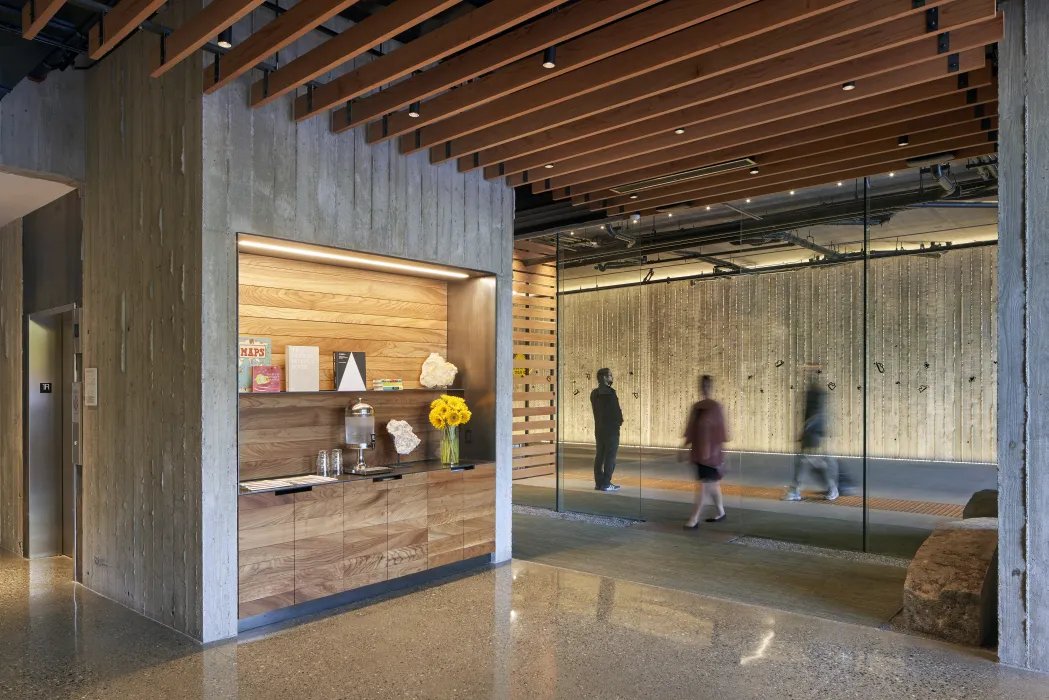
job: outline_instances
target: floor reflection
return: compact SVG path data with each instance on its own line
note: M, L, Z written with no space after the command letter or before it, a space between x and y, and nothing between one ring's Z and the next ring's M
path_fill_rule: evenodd
M68 565L61 559L30 562L0 557L0 698L191 698L195 699L432 698L658 698L883 697L1044 699L1049 691L1048 678L1000 667L979 653L915 638L521 561L291 626L203 649L181 636L70 583Z

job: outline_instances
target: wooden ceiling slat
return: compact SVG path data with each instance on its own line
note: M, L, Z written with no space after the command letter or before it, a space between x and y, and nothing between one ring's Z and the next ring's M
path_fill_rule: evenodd
M573 193L571 198L573 205L582 205L590 201L617 197L614 187L678 173L710 165L752 156L756 153L768 154L755 157L761 166L802 154L812 155L903 134L918 134L996 115L997 105L990 90L983 91L987 104L975 102L958 110L934 113L930 115L903 121L888 113L879 112L865 117L813 128L793 133L788 136L774 136L739 146L706 152L643 169L631 171L599 181L594 185L584 185L579 188L580 194ZM555 198L563 197L555 192Z
M912 15L823 44L816 45L770 61L764 61L691 84L655 97L610 109L599 106L605 112L586 118L578 118L588 110L585 97L571 112L561 104L562 115L551 113L533 114L530 121L514 120L453 141L450 149L439 147L431 150L431 161L438 164L448 157L460 157L460 169L464 171L496 163L606 131L640 122L651 122L658 116L677 116L680 111L719 97L765 86L763 93L782 95L792 88L812 83L807 73L830 82L821 86L838 85L880 72L872 67L877 63L903 66L939 55L937 35L928 33L924 15ZM995 0L958 0L940 9L940 28L955 34L995 16ZM624 89L630 84L633 92L645 90L639 78L618 86ZM966 46L964 38L957 45Z
M946 76L946 67L941 65L919 69L934 76L926 82L912 84L907 76L888 73L866 81L864 87L869 96L841 103L843 92L832 89L796 102L778 103L774 106L741 114L728 113L703 122L682 136L662 133L625 144L595 150L558 163L558 170L565 174L549 180L552 187L575 186L591 179L667 162L687 153L692 144L701 149L708 143L711 150L773 136L781 136L797 129L813 129L832 123L858 121L862 117L871 118L899 114L905 119L923 114L906 108L934 97L933 110L944 111L961 108L968 103L969 93L959 85L966 83L977 89L976 104L994 99L997 91L985 89L993 82L991 68L985 67L966 73L962 84L957 75ZM766 120L767 110L774 111L774 120ZM498 177L498 172L486 170L485 176Z
M994 142L985 131L965 137L949 139L926 144L922 147L909 147L895 150L864 154L848 160L817 163L818 158L810 159L809 167L795 169L765 178L760 182L748 183L732 183L713 188L700 188L690 191L682 191L651 199L639 205L627 207L627 211L668 207L687 201L716 199L723 202L752 197L755 190L765 191L770 187L776 187L780 192L797 188L796 182L816 177L833 176L843 172L874 168L889 163L902 163L901 169L906 167L907 158L921 157L933 153L952 152L980 146L989 143L992 151ZM833 177L825 183L834 183ZM843 183L846 177L837 177ZM619 212L620 206L613 210Z
M667 0L661 4L633 15L628 19L594 31L560 45L557 49L557 66L551 70L542 68L537 56L527 58L434 98L423 105L422 116L408 124L404 113L393 114L387 121L387 134L391 136L402 135L428 124L460 113L566 72L578 69L641 44L661 38L702 21L708 14L693 0ZM367 133L369 141L376 142L383 139L383 124L369 124ZM335 124L345 124L345 113L340 109L332 119ZM410 147L415 141L403 137L401 147ZM741 0L736 5L745 5L754 0Z
M22 38L28 40L35 38L61 8L66 0L28 0L22 9Z
M498 34L559 5L561 0L494 0L351 72L345 74L314 90L310 100L304 94L295 100L295 120L303 120L361 95Z
M993 82L987 69L969 74L970 87L977 89L971 105L966 92L958 92L957 81L941 80L926 85L942 86L932 99L920 100L910 97L908 103L885 105L875 98L842 105L827 117L819 113L809 113L684 144L678 148L664 149L630 159L623 160L562 176L566 184L549 183L555 199L580 197L619 185L691 169L684 164L699 162L699 158L718 163L759 152L762 143L779 143L785 147L805 144L917 119L945 118L948 113L962 109L972 112L979 106L996 99L996 89L987 89ZM531 185L534 193L547 191L546 182L541 181ZM900 100L894 92L884 98ZM987 76L982 84L977 82L979 76ZM842 107L856 107L851 114ZM524 183L511 181L513 187ZM722 156L741 153L745 155Z
M588 94L600 91L603 96L614 90L620 101L630 94L611 87L635 77L714 50L722 45L760 34L831 8L851 4L857 0L779 0L773 3L757 3L738 9L745 4L737 0L715 0L708 2L691 2L691 25L658 41L639 45L632 49L618 52L583 68L563 72L546 80L487 102L483 109L473 109L422 128L414 135L402 140L402 152L409 153L438 145L510 120L527 123L532 112L556 109L561 114L560 103L576 104ZM692 78L696 73L696 65L689 65L687 71Z
M159 40L153 51L151 77L157 78L166 73L218 35L222 31L231 26L262 4L264 0L215 0L200 10L163 40L164 46L162 54Z
M256 81L251 88L251 103L253 107L263 106L318 77L350 61L356 57L445 10L458 4L459 0L399 0L392 5L380 10L332 38L281 67L262 80Z
M535 81L546 79L551 71L543 68L534 54L548 46L561 44L585 33L656 4L662 0L581 0L526 25L520 26L504 35L445 61L414 76L374 94L357 100L353 103L348 126L340 126L340 130L355 127L389 113L387 128L388 139L408 132L430 121L431 103L427 105L419 119L409 117L406 112L392 113L417 101L425 100L446 90L529 56L523 66ZM385 140L381 123L375 123L368 133L370 143ZM563 55L566 47L558 46L558 71L566 61ZM346 125L345 115L335 114L334 123Z
M88 40L88 54L91 59L98 60L115 47L125 38L137 29L139 25L160 9L166 0L121 0L115 7L103 16L97 24L90 28Z
M633 149L627 147L630 142L652 137L648 143L662 143L665 148L697 135L710 136L703 128L693 129L696 125L733 113L746 112L734 122L752 125L777 120L786 115L822 109L950 75L949 56L937 54L934 35L916 43L875 54L759 88L723 97L716 93L705 95L700 103L650 119L559 144L551 143L543 149L520 156L511 156L509 147L495 149L479 154L481 164L490 159L502 164L501 169L505 175L541 168L545 162L557 162L603 149L614 156L608 160L624 159ZM977 65L968 52L1000 39L1003 29L1000 17L990 22L951 32L952 51L956 47L962 57L958 71L963 72L983 67L982 50ZM856 88L850 92L841 91L840 85L847 80L856 80ZM560 130L551 130L549 140L564 138ZM688 127L683 139L674 133L677 127ZM534 145L538 138L524 139L508 146L516 148L519 143L529 142ZM461 167L471 168L473 164L460 162ZM568 133L579 130L576 124ZM807 104L811 109L798 109Z
M826 173L805 179L793 180L783 183L770 185L747 192L747 197L757 197L772 194L778 194L790 189L801 190L810 187L824 186L839 181L845 181L884 174L905 169L909 167L904 160L896 160L853 169ZM640 213L644 216L657 214L668 209L683 209L687 203L692 207L711 206L734 200L721 198L710 197L689 202L685 200L679 203L682 206L670 205L663 207L643 209ZM962 148L954 152L956 160L961 160L991 155L996 151L993 143L986 143L976 146Z
M878 157L890 160L938 152L955 144L976 145L982 140L987 140L988 132L997 132L999 120L993 117L986 120L973 120L928 132L910 135L910 144L906 147L898 147L898 131L888 137L810 155L801 153L796 149L785 149L781 154L769 153L769 163L761 167L759 175L753 176L744 170L639 192L637 200L631 200L628 195L620 195L591 204L591 209L615 209L623 205L629 210L650 206L654 202L685 196L692 198L706 196L706 193L744 192L753 187L761 187L782 177L804 177L805 173L865 158Z
M261 28L218 59L218 71L213 63L203 70L204 92L210 94L252 69L258 63L298 40L317 27L357 2L357 0L303 0Z

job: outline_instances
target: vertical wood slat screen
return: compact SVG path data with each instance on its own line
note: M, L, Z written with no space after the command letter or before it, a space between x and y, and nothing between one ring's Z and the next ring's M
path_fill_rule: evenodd
M556 249L547 245L523 241L515 245L513 268L513 307L514 397L513 479L552 475L556 472L557 408L556 398L557 328L557 266L550 264L525 265L525 260L556 254Z
M940 257L910 256L873 260L870 265L868 309L868 385L864 392L862 263L696 281L679 281L568 294L560 297L562 321L559 339L564 395L560 403L564 442L593 442L592 414L587 399L596 367L612 367L625 412L621 443L657 447L680 446L687 410L698 394L697 377L705 372L715 378L715 396L725 404L734 451L792 452L800 429L805 362L822 365L821 383L828 389L831 426L830 449L841 455L862 454L864 399L867 403L867 431L871 457L991 463L996 462L997 247L988 246L942 253Z

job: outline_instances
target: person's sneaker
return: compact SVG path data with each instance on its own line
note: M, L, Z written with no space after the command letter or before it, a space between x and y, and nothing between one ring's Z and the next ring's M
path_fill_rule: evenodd
M613 484L609 484L605 489L606 491L613 492L619 491L622 488L618 485Z
M783 500L788 501L801 501L802 499L800 491L798 488L788 488Z
M839 496L839 490L835 487L831 487L829 491L825 494L825 499L829 501L835 501Z
M606 490L604 486L599 485L595 485L595 490L602 491Z

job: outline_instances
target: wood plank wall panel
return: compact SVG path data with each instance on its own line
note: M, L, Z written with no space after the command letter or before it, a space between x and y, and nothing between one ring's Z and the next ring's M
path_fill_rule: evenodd
M238 596L240 617L247 617L294 604L296 571L295 566L296 541L295 495L257 494L239 498L238 503Z
M301 603L344 591L344 493L347 485L335 484L294 494L295 551L294 574L295 603Z
M22 219L16 220L0 228L0 386L5 387L0 393L0 548L21 556L23 552L23 335Z
M427 568L428 518L427 473L405 475L399 480L388 480L388 537L386 557L389 579L423 571ZM494 482L491 486L494 500Z
M97 367L99 407L86 409L84 420L83 547L84 583L93 590L198 640L221 638L236 633L236 503L232 411L206 416L214 433L208 449L229 448L203 460L204 391L232 369L228 354L215 374L204 371L201 330L214 318L204 312L202 217L202 111L199 55L192 57L161 80L152 80L144 70L156 38L139 32L88 73L87 172L84 205L84 367ZM175 4L160 20L176 26L200 8L200 1ZM204 516L205 484L212 504ZM230 293L208 301L219 308ZM205 606L213 626L205 630Z
M320 389L325 392L334 388L333 352L337 350L361 351L366 353L367 382L380 378L401 378L407 388L420 388L419 378L423 362L432 351L447 357L447 283L443 281L241 253L239 257L239 327L241 336L270 337L272 345L272 363L284 369L286 345L307 345L320 347ZM281 390L286 390L286 372L282 377Z
M444 471L428 472L427 509L428 528L427 547L428 569L463 560L464 533L463 522L464 488L463 472Z
M556 423L557 297L557 274L555 265L527 265L526 260L556 253L555 247L528 241L520 241L515 244L513 268L513 308L512 312L514 367L514 396L513 479L549 475L556 472Z
M398 457L392 439L385 427L390 420L407 420L422 441L413 453L401 458L406 462L440 457L440 433L430 425L428 418L430 402L441 395L442 391L362 392L343 392L270 394L240 394L239 454L240 480L249 480L315 472L315 459L320 449L342 448L344 465L356 464L357 453L345 447L345 408L362 398L375 410L376 446L364 454L368 464L396 464Z
M388 481L362 480L346 484L344 513L343 566L343 585L346 591L387 580L388 520Z
M463 472L463 558L467 559L495 552L495 521L496 473L494 464L482 464Z
M725 405L734 449L762 452L792 451L800 426L804 363L817 362L823 366L822 383L830 388L831 449L841 454L861 454L863 424L862 266L858 263L823 268L707 280L693 284L683 281L569 294L561 297L561 358L564 381L560 407L565 442L593 442L593 425L588 398L598 367L611 366L625 414L622 443L666 447L679 446L688 408L698 395L697 379L702 372L715 376L715 394ZM872 455L880 457L995 462L997 248L991 246L944 253L939 259L913 256L872 261L870 270L868 427Z

